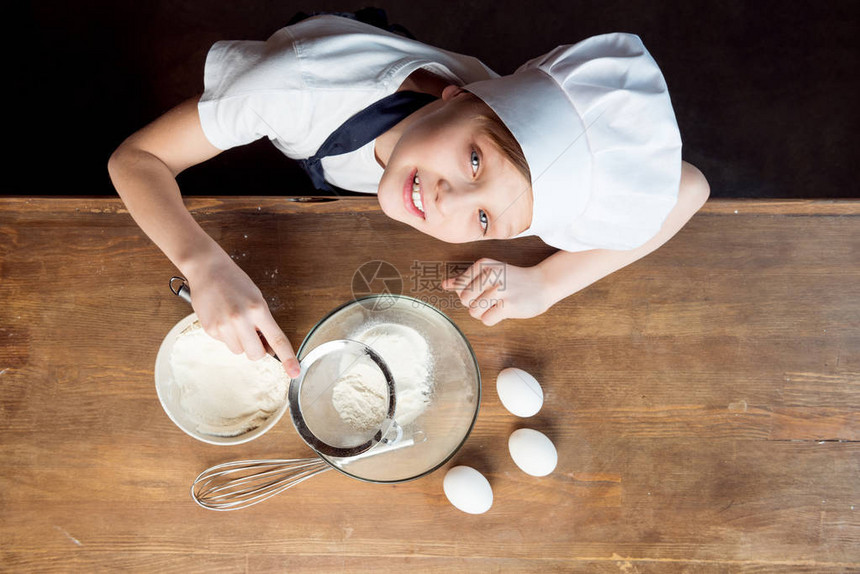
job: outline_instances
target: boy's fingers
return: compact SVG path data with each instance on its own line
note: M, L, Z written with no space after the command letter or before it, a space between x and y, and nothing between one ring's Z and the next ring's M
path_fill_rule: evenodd
M281 334L277 334L273 336L266 336L267 340L277 356L281 361L288 375L292 378L298 377L300 373L300 365L290 344L285 335Z
M244 351L243 347L237 336L232 330L225 329L223 330L219 330L217 338L227 346L232 353L237 354L242 354Z
M463 305L473 311L472 306L476 300L487 295L501 285L503 275L493 274L493 270L499 262L484 258L476 261L466 270L458 276L446 279L442 284L443 288L450 290L454 290Z
M471 275L468 270L455 277L451 277L443 281L442 286L447 289L461 289L469 284Z
M461 273L453 277L450 277L443 282L443 288L456 290L458 294L470 284L474 276L474 272L479 262L475 262Z
M495 305L488 309L480 319L483 324L487 326L492 326L500 322L505 318L503 301L498 301Z
M462 285L459 284L461 275L456 277L452 277L447 279L443 281L442 285L443 289L448 290L453 290L458 293L462 289Z
M470 315L474 318L482 320L485 313L487 313L497 302L497 289L494 287L490 287L483 293L470 302L468 306Z
M298 377L300 373L300 367L292 347L286 336L271 316L267 314L261 318L259 326L262 334L283 365L288 375L292 378Z
M243 325L239 330L238 337L244 349L245 354L250 360L255 361L261 359L265 354L265 350L256 329L247 325Z
M477 274L467 287L460 292L460 298L462 303L467 307L471 309L475 301L482 297L486 298L496 289L496 285L487 281L486 272L482 272Z
M465 297L469 295L465 293L467 291L473 282L474 277L472 271L473 266L468 269L456 277L449 279L449 289L453 290L464 305L466 305Z

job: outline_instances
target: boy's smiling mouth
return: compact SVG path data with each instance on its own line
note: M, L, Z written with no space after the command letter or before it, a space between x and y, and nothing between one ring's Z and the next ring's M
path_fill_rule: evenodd
M404 201L407 211L425 220L425 215L423 203L423 196L420 184L420 180L416 168L410 175L404 185L403 194Z

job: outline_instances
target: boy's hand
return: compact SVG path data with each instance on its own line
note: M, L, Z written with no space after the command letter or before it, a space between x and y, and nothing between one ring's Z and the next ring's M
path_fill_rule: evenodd
M291 344L272 316L267 304L260 291L244 271L225 254L196 267L186 275L192 295L192 305L205 332L214 338L225 343L232 352L238 354L245 353L250 360L259 360L266 354L261 335L279 358L291 378L299 376L300 368Z
M480 320L487 326L492 326L507 318L529 318L542 314L551 306L542 271L539 267L518 267L487 258L481 258L460 275L443 281L442 287L457 294L462 304L469 309L470 315Z

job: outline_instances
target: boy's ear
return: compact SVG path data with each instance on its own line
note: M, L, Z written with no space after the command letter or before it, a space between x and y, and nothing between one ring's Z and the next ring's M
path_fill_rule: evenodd
M459 94L465 92L460 86L452 85L448 85L443 89L442 94L442 101L448 101Z

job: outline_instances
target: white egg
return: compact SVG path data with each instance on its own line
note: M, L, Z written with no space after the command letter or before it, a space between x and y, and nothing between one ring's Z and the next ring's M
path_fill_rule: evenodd
M508 444L511 456L517 466L529 475L540 477L550 474L556 467L558 458L557 451L551 440L541 432L531 429L525 428L512 432Z
M473 468L466 466L457 466L452 468L447 472L443 481L443 489L446 496L453 506L464 512L472 514L482 514L491 508L493 501L493 492L489 482L482 474Z
M510 367L501 371L497 378L497 392L500 399L505 408L516 416L525 418L537 414L543 405L543 392L539 383L533 376L521 369Z

